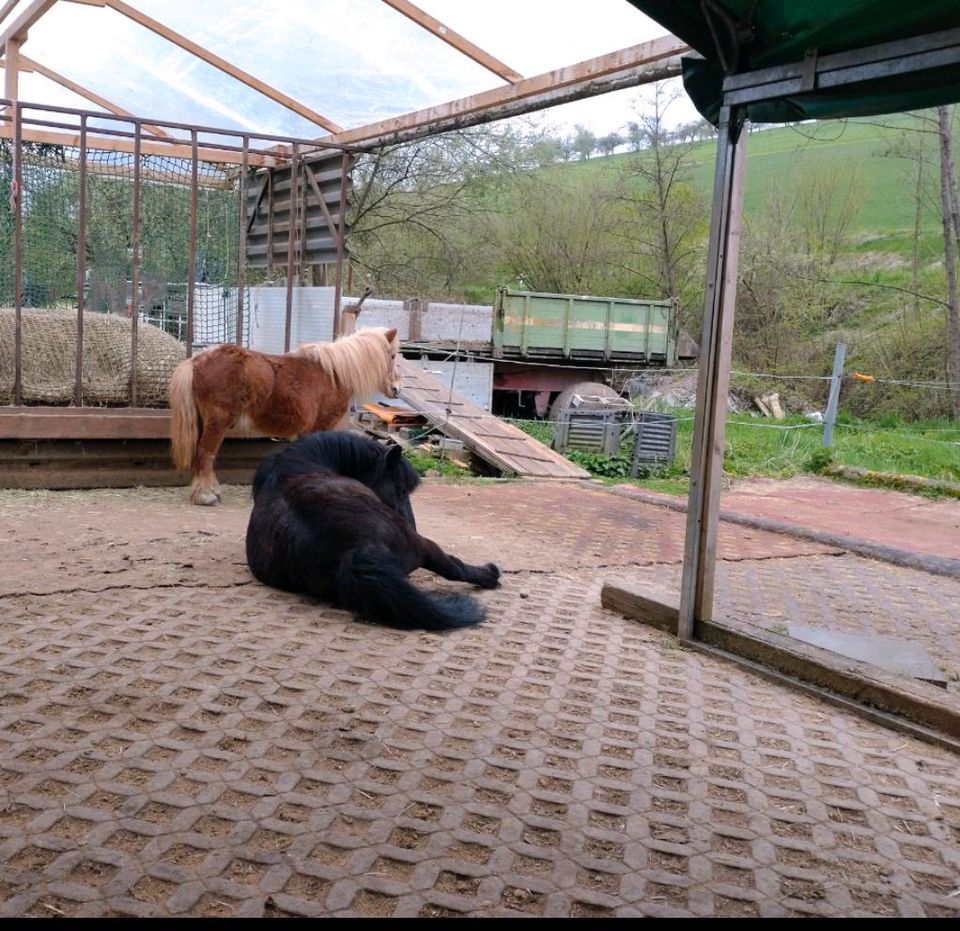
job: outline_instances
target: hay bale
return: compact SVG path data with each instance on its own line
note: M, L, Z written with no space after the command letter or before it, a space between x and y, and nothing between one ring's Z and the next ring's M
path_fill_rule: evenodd
M24 308L21 313L22 363L22 395L24 404L68 405L74 397L77 326L77 311ZM129 404L131 372L131 326L129 318L88 312L84 314L83 404L95 406L123 406ZM138 329L137 379L138 407L166 407L167 388L172 371L185 356L184 346L159 328L141 322ZM10 308L0 308L0 404L12 404L14 400L15 360L14 352L15 312Z

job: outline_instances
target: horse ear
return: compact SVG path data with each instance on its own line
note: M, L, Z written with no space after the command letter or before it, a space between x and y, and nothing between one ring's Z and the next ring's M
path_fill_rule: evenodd
M388 450L386 458L386 462L389 467L394 468L398 465L402 458L403 449L398 445L393 445Z
M386 331L385 336L388 342L392 344L395 340L397 335L397 328L393 328Z

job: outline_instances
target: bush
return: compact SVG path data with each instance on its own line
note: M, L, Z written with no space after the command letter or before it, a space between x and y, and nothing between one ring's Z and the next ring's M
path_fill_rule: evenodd
M615 456L610 456L605 454L575 450L570 450L565 453L566 458L585 469L595 476L603 478L625 478L630 475L631 457L621 453Z
M813 451L804 464L805 471L811 472L817 474L822 474L833 461L832 449L826 447L822 447Z
M462 477L465 472L446 459L441 459L427 452L414 448L408 448L403 451L404 457L413 467L421 477L432 471L441 475Z

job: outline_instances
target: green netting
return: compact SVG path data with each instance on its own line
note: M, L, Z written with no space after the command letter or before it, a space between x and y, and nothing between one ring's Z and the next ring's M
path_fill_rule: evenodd
M802 62L808 49L816 49L820 56L960 27L960 4L955 0L927 0L912 4L883 0L715 0L629 0L634 5L698 51L704 59L684 58L684 84L701 114L716 123L722 98L723 64L720 56L727 60L729 73L743 73L776 65ZM818 90L748 107L748 115L753 122L779 122L867 115L925 108L960 101L960 66L944 66L913 75L872 81L858 89ZM725 12L733 28L728 28L723 17L707 13L711 9Z
M128 154L90 148L86 161L86 224L83 287L85 308L90 312L129 317L135 307L142 320L162 328L181 341L186 339L190 213L191 160L150 155L141 158L140 247L139 289L133 296L133 157ZM22 158L23 262L22 304L34 308L76 308L78 304L77 254L80 232L80 186L79 151L68 147L24 142ZM200 162L199 171L196 269L194 279L194 345L199 346L235 340L239 235L240 181L236 166ZM14 304L14 218L10 196L13 169L10 140L0 140L0 306Z

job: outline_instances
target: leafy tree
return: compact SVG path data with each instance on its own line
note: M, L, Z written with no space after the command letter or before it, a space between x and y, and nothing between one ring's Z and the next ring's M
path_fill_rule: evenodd
M579 156L580 160L586 160L597 150L598 142L597 138L593 132L580 124L575 127L575 133L572 142L573 151Z
M597 148L603 155L610 156L619 147L623 144L624 140L619 133L613 132L600 137L597 142Z

